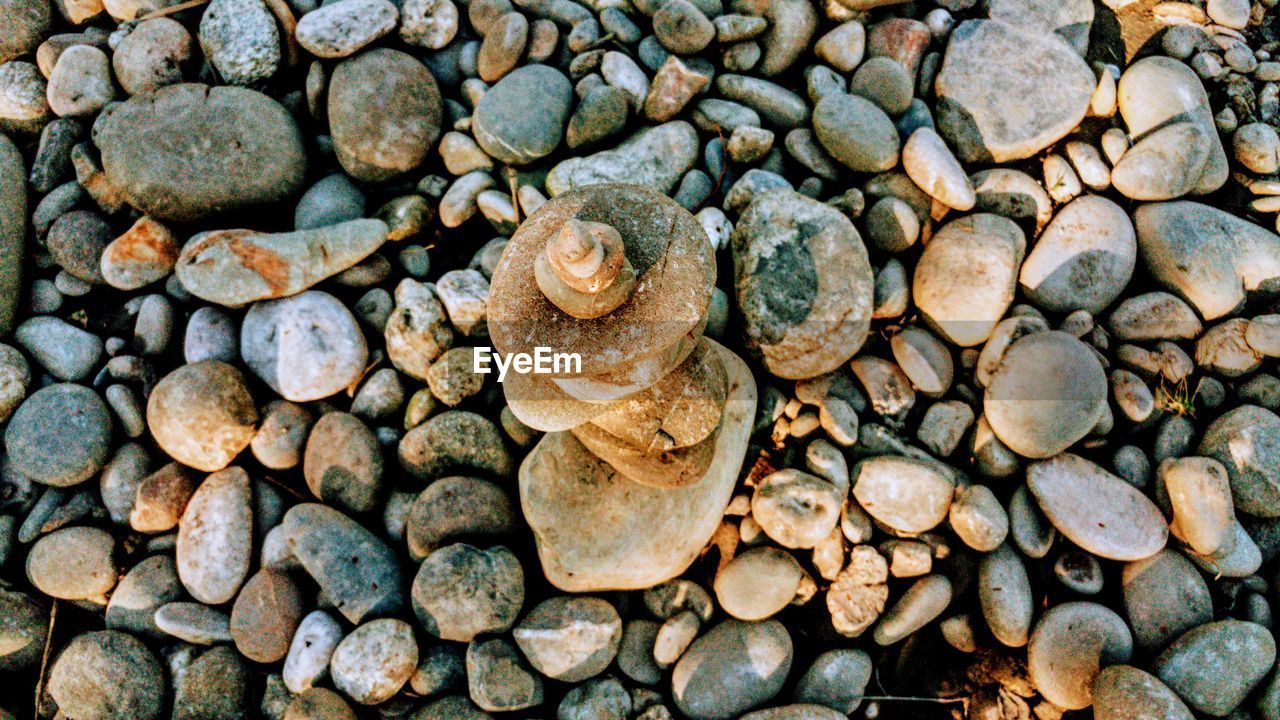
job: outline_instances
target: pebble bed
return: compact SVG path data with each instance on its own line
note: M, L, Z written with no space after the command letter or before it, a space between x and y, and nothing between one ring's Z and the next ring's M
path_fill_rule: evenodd
M1280 511L1280 12L1272 0L255 0L0 0L0 719L133 720L472 720L495 717L577 720L805 720L942 718L984 720L1280 720L1275 630ZM473 372L479 348L517 345L521 331L634 362L687 339L684 354L587 422L565 392ZM652 331L637 337L574 335L573 288L531 284L533 256L573 202L618 221L581 227L627 285L606 313L641 315ZM654 410L654 389L686 355L712 392ZM669 452L660 471L646 464L658 439Z

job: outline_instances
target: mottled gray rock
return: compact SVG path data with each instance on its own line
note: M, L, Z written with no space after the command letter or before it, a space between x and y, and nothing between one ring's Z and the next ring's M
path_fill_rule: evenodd
M488 155L501 162L517 165L527 164L547 156L559 145L569 118L573 92L568 79L559 71L545 65L529 65L515 70L505 76L483 95L473 115L473 132L480 145ZM548 189L555 192L548 181Z
M176 546L177 570L183 586L192 597L207 604L215 605L227 602L236 596L248 574L253 552L253 508L249 476L243 469L233 467L211 475L203 481L189 501L180 521Z
M302 402L328 397L353 385L363 373L368 359L368 347L355 318L341 301L321 291L308 291L288 298L257 302L246 315L241 328L240 348L242 357L251 370L285 399Z
M1151 556L1164 547L1169 532L1160 509L1136 488L1089 461L1075 455L1065 453L1048 460L1032 464L1027 470L1028 484L1040 507L1058 531L1084 549L1102 558L1127 561L1138 560Z
M1149 650L1158 650L1186 631L1210 621L1213 615L1213 604L1207 584L1195 567L1180 551L1166 548L1151 557L1125 565L1121 578L1125 610L1138 647Z
M1193 720L1194 716L1178 696L1158 678L1138 668L1127 665L1113 665L1102 670L1094 681L1092 689L1093 713L1096 720Z
M125 632L107 630L80 634L72 639L53 662L45 688L64 715L79 720L154 720L160 716L165 698L165 673L153 653L140 641Z
M411 627L404 621L393 618L382 618L365 622L357 627L341 641L334 651L330 664L334 686L355 702L364 705L375 705L390 699L407 683L418 663L418 647Z
M250 85L271 78L276 72L281 60L280 39L275 17L262 0L213 0L205 10L200 22L198 35L201 48L224 82L231 85Z
M5 442L8 464L16 473L46 485L65 487L81 483L93 476L106 462L109 456L112 422L109 409L97 393L81 385L67 383L47 386L30 395L15 411L5 430Z
M622 623L616 609L606 601L589 597L557 596L544 601L532 609L512 631L513 638L534 669L550 678L566 682L580 682L603 672L612 662L618 651L622 635Z
M428 555L418 570L411 589L411 599L414 611L421 625L432 635L448 641L469 642L480 634L506 632L514 623L524 603L524 574L519 562L511 551L501 546L486 550L459 543L441 548Z
M1197 452L1216 459L1226 467L1230 480L1232 497L1237 508L1247 513L1269 518L1280 517L1280 419L1275 413L1255 405L1243 405L1221 415L1211 423L1205 432Z
M1276 643L1270 632L1263 626L1248 622L1227 619L1205 624L1191 630L1178 638L1155 660L1151 671L1195 710L1216 717L1228 715L1242 703L1252 690L1262 682L1276 658Z
M597 184L621 182L642 186L662 193L671 193L679 180L697 161L699 145L697 133L692 126L683 121L673 121L664 124L642 129L614 148L583 157L570 158L557 164L547 176L546 187L552 196Z
M1136 234L1127 213L1116 204L1100 196L1084 196L1072 201L1061 209L1038 239L1019 271L1019 284L1030 299L1040 307L1053 312L1069 312L1082 309L1096 315L1118 298L1128 284L1136 264L1137 250Z
M287 541L295 557L333 605L349 622L358 623L368 617L390 614L400 609L404 592L398 559L386 543L361 525L340 512L321 504L305 503L293 507L285 514L283 522Z
M327 110L335 151L344 170L358 180L380 182L396 178L415 170L425 162L441 132L443 109L438 85L427 67L410 54L379 47L344 61L334 68L329 85ZM356 11L366 0L342 0L316 12L354 3ZM394 15L394 6L386 0L369 0L384 6Z
M792 641L785 627L775 620L753 623L730 619L722 622L694 641L675 667L672 677L672 693L676 704L684 714L695 720L727 720L770 700L780 691L790 669L792 658Z
M57 318L48 316L38 316L29 319L19 325L14 334L14 339L25 350L49 373L60 380L81 381L88 379L96 370L104 352L103 341L97 336Z
M399 17L397 6L387 0L341 0L337 2L325 3L319 8L305 14L297 23L296 36L298 44L317 57L330 59L348 57L379 38L393 31L396 27Z
M1092 686L1100 669L1109 665L1127 662L1132 654L1132 637L1123 620L1107 607L1091 602L1074 601L1055 605L1040 617L1028 645L1028 671L1031 680L1045 698L1062 708L1073 709L1087 708L1092 703Z

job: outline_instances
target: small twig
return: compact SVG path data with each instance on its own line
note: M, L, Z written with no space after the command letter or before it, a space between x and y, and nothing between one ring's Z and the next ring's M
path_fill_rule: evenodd
M35 690L33 713L33 720L40 720L39 708L45 680L59 604L55 598L51 608L46 637L44 644L38 678Z
M610 32L588 45L584 50L585 51L593 50L611 41L615 38L615 33Z
M948 704L961 703L965 702L965 698L940 698L908 696L893 696L889 695L873 696L865 696L860 696L860 700L864 701L887 702L917 702L941 704Z
M517 173L513 167L507 166L506 173L515 216L515 222L518 227L520 223L521 209L518 194L518 188Z
M209 2L211 0L186 0L188 1L170 7L159 9L135 19L140 22L160 17L163 17L181 12L185 10L201 6Z

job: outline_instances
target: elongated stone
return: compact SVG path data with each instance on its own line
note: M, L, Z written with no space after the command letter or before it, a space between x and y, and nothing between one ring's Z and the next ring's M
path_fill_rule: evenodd
M1129 561L1150 557L1164 547L1169 533L1164 518L1154 503L1133 486L1091 462L1075 455L1065 453L1028 467L1028 485L1046 516L1058 531L1085 550L1106 559Z
M194 295L210 302L235 307L259 300L285 297L305 290L325 279L355 265L379 248L386 239L389 229L381 220L361 219L326 227L286 233L268 234L247 230L218 230L196 236L182 250L175 270L184 287Z

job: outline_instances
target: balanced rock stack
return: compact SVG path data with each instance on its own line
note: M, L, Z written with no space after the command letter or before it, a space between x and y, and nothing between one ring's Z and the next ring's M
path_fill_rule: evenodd
M687 210L665 196L633 185L600 185L556 196L525 221L511 239L493 275L489 304L489 330L497 352L507 355L564 354L581 362L553 362L549 373L508 373L503 386L510 410L529 427L548 432L522 463L519 474L521 501L549 581L564 591L644 588L682 573L711 538L736 483L755 412L757 388L743 360L703 335L715 281L715 260L704 230ZM609 518L608 522L575 523L574 517Z

